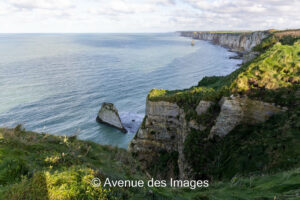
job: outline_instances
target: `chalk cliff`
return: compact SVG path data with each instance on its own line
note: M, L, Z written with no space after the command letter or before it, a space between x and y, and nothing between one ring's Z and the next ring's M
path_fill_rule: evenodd
M190 37L194 39L197 39L211 41L215 44L223 46L228 48L232 50L232 51L245 52L250 52L253 47L260 43L263 39L269 35L270 34L266 31L257 31L253 32L202 32L181 32L181 36Z
M166 152L170 154L177 152L176 162L178 170L177 178L184 179L193 178L193 174L184 156L184 143L187 136L191 131L191 129L202 130L207 129L204 125L193 120L187 120L184 110L175 103L171 103L166 101L152 101L147 98L146 105L146 115L143 122L135 136L129 145L129 149L144 166L145 169L153 167L157 161L157 158L160 157L161 152ZM223 137L229 133L236 126L244 122L252 124L266 121L272 115L287 109L278 107L269 103L251 100L246 97L226 97L220 100L221 109L216 120L215 125L211 128L209 137L210 139L216 136ZM195 111L200 115L205 114L210 106L215 103L207 101L200 101ZM172 177L176 177L176 176L173 170L169 170L167 176ZM166 166L166 168L174 168L174 166Z
M178 156L177 160L179 168L179 175L181 176L185 173L181 172L183 171L184 158L183 154L183 146L185 138L188 133L189 127L187 122L185 119L185 115L184 110L179 107L176 103L172 103L164 101L153 102L147 99L146 104L146 115L143 123L140 127L136 135L129 145L129 150L136 155L138 159L144 163L144 167L146 168L150 167L155 159L159 156L161 152L165 151L169 153L178 152ZM174 173L171 170L169 175L174 177Z
M249 172L267 169L271 169L273 165L271 161L278 153L273 145L281 142L279 138L274 139L272 126L279 128L285 123L283 115L290 117L291 122L295 117L291 109L296 109L299 104L299 82L291 80L298 80L299 64L294 62L299 61L299 43L282 45L279 40L259 53L258 58L244 64L234 72L224 77L206 77L199 82L197 86L188 89L171 91L154 89L149 94L146 101L146 114L143 122L129 146L129 150L142 163L142 167L147 170L159 168L150 175L163 177L159 175L163 172L165 176L183 179L194 178L192 179L217 177L225 175L233 176L236 171L232 168L241 169ZM217 44L228 47L233 50L251 53L251 49L270 33L266 32L236 33L182 32L183 36L199 39L209 40ZM298 125L289 124L279 131L283 135L285 130L292 126L291 130ZM262 146L260 137L269 137ZM250 161L253 157L261 159L261 164L257 164L254 159ZM269 162L265 161L264 157L260 158L261 155L270 156ZM222 167L228 168L225 173ZM235 156L227 155L234 152ZM245 164L244 160L252 164ZM241 147L242 140L245 141ZM279 115L271 118L275 114Z
M209 137L212 138L215 136L223 137L225 136L238 125L242 123L245 124L254 124L264 122L270 117L275 114L282 111L286 111L287 108L273 105L273 104L260 101L252 100L245 96L243 97L238 97L233 96L229 97L223 97L219 102L221 109L220 113L217 118L215 125L211 128Z

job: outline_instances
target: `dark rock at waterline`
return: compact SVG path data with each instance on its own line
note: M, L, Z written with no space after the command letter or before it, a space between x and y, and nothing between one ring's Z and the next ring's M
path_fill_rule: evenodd
M230 56L229 59L242 59L244 54L240 52L233 52L237 54L236 55Z
M108 103L104 102L101 107L98 113L98 115L96 119L97 122L101 123L106 124L113 127L118 129L124 133L127 133L127 131L124 127L119 116L118 111L115 106L111 103Z
M241 59L243 57L241 56L238 55L234 56L230 56L229 59Z

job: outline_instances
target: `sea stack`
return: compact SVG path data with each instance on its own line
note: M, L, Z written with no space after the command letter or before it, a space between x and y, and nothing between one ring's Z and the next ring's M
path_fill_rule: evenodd
M102 105L100 110L99 111L97 118L96 117L97 122L106 124L116 128L120 130L124 133L127 133L127 131L124 127L119 116L118 111L115 106L111 103L107 103L105 101Z

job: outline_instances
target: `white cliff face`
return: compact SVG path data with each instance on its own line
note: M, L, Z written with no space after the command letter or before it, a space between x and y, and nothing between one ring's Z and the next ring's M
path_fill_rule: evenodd
M133 140L131 142L129 146L129 151L135 154L139 160L143 162L146 167L150 165L152 161L158 157L161 151L165 151L170 153L174 152L178 152L178 157L179 177L183 177L184 165L183 146L185 138L189 131L188 125L185 119L185 115L183 109L179 108L178 104L162 101L154 102L147 100L146 105L146 115L144 123L142 124ZM170 172L169 176L172 176L172 173Z
M207 101L201 100L196 108L196 111L198 115L200 115L206 113L208 110L213 104L213 102L209 101Z
M129 146L129 151L135 154L136 158L141 161L145 169L153 167L157 163L157 159L163 151L169 153L178 152L177 164L179 170L179 174L177 178L184 179L193 178L193 174L191 168L185 158L184 153L184 143L186 138L191 131L192 128L200 131L207 128L193 120L188 121L186 120L184 110L175 103L160 101L156 102L147 100L146 107L146 115L143 123L140 127L136 135L131 142ZM279 112L285 111L287 108L278 107L270 103L260 101L252 100L246 97L235 97L223 97L219 103L221 107L220 113L217 116L215 125L211 128L209 137L217 136L222 137L226 136L231 131L240 123L252 124L264 122L271 116ZM205 114L213 102L201 101L200 102L196 109L199 114ZM174 177L174 176L169 169L170 172L167 176ZM166 166L167 170L171 166Z
M103 103L97 117L97 121L101 123L104 123L114 127L126 133L127 132L123 125L122 124L121 120L119 116L118 111L112 103Z
M257 32L241 33L231 33L205 32L181 32L181 36L191 37L195 39L206 40L211 41L216 44L226 47L227 47L234 51L245 52L250 52L252 48L261 42L264 38L268 36L268 32L259 31L255 31Z
M240 98L242 97L223 97L220 101L221 110L219 116L217 117L215 125L211 129L209 137L211 138L215 136L224 137L239 124L243 123L246 124L254 124L264 122L270 117L275 114L287 110L284 108L278 107L270 103L260 101L252 100L246 97Z
M129 151L135 154L140 161L144 162L144 167L151 166L151 164L159 155L162 150L170 153L174 152L178 152L178 159L177 161L179 172L178 178L183 179L189 178L190 174L190 168L184 157L184 143L187 136L190 132L192 128L198 130L203 130L206 128L194 120L188 121L186 120L184 110L174 103L163 101L154 102L154 101L147 100L146 105L146 116L144 122L139 129L136 135L129 145ZM201 114L205 113L212 104L212 102L205 101L201 101L196 109L201 112ZM173 177L171 172L168 176Z

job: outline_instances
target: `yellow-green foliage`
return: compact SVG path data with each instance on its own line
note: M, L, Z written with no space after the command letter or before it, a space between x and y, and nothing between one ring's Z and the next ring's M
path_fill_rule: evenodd
M286 106L294 106L296 91L300 84L300 40L293 43L293 45L282 45L279 41L269 49L264 52L251 62L245 64L235 71L228 75L223 77L206 77L201 80L197 86L182 90L177 90L171 91L163 89L155 89L151 90L147 98L152 101L167 101L176 103L185 110L186 116L188 120L192 118L200 122L207 121L196 114L195 109L200 100L219 101L222 96L228 96L233 93L247 94L249 97Z
M248 66L246 70L238 76L231 86L232 92L243 92L247 91L251 89L259 89L261 88L271 90L282 88L290 87L296 84L300 84L300 41L291 46L289 45L283 45L280 43L276 44L264 53L261 56Z
M207 100L214 100L215 98L215 90L211 88L199 87L192 87L192 88L184 90L175 90L171 91L163 89L152 89L149 94L148 97L148 99L153 101L166 100L172 102L179 102L185 100L189 101L189 98L194 98L195 96L202 97Z
M58 137L46 134L39 134L23 130L19 125L15 130L9 129L0 129L0 199L15 200L108 200L130 199L133 200L141 199L150 200L154 199L159 200L184 200L207 199L225 200L238 199L256 200L257 199L273 199L275 195L279 199L295 199L299 198L299 190L300 176L299 169L268 175L244 177L237 175L230 181L220 182L210 182L210 187L207 189L200 189L192 190L188 188L183 189L181 188L115 188L93 187L90 183L91 179L98 176L102 181L105 177L122 180L130 179L147 181L145 174L138 165L125 150L100 145L90 142L76 140L75 138ZM64 152L66 155L59 154L56 152Z
M164 96L166 94L167 90L163 89L153 89L149 92L148 96L149 98L153 98L161 96Z
M96 199L103 200L112 199L111 194L111 190L102 188L101 186L97 187L93 187L91 184L91 180L95 177L95 173L92 169L88 168L75 168L71 167L70 169L66 169L63 171L55 171L51 173L48 171L41 171L34 174L32 178L27 178L25 175L19 182L12 185L8 190L5 195L5 197L12 200L16 199L42 199L56 200L83 199Z
M198 86L183 90L178 90L170 91L162 89L154 89L149 94L148 99L152 101L158 101L162 100L166 101L175 102L189 112L187 116L197 117L194 111L200 100L218 101L223 96L227 96L233 93L241 93L246 94L253 98L257 98L264 101L271 102L286 106L293 106L292 103L295 99L292 94L299 88L300 78L300 40L293 40L292 44L283 45L276 39L277 44L269 46L270 42L266 42L270 48L266 50L254 60L248 63L243 64L239 69L226 76L221 76L205 77L199 82ZM276 36L272 36L266 39L271 39Z
M186 111L186 117L189 121L190 118L199 118L196 120L200 120L200 118L197 114L195 110L195 109L201 99L202 100L216 101L219 97L221 93L212 88L202 87L192 87L192 88L184 90L178 90L170 91L162 89L155 89L151 90L148 96L148 99L152 101L162 101L160 100L171 102L175 102Z
M0 199L19 200L36 200L34 199L57 200L86 199L99 199L103 200L110 199L126 199L138 194L130 189L112 188L92 187L91 181L94 177L98 177L103 181L107 176L113 180L118 179L145 179L144 172L137 170L139 165L126 150L108 146L103 146L90 142L77 140L76 137L59 137L47 134L39 134L23 130L21 126L18 126L14 129L0 129ZM139 191L139 195L144 195L144 189Z

